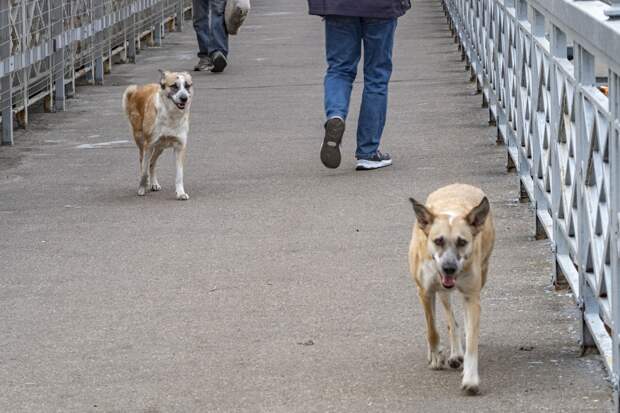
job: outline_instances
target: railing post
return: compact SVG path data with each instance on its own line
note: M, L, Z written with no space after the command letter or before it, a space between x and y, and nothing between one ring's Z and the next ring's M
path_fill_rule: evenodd
M136 21L136 10L134 1L129 0L128 5L128 15L124 22L126 39L127 41L127 58L130 63L136 63L136 29L135 25Z
M610 239L611 259L611 293L610 297L612 318L612 367L613 373L612 382L614 389L614 397L615 411L620 413L620 393L619 389L620 371L620 215L620 97L620 71L609 70L610 87L609 92L609 107L611 115L610 130L610 202L611 241Z
M577 258L579 278L579 304L582 318L581 323L581 344L583 352L596 344L592 335L588 328L585 318L590 314L598 313L598 305L592 291L587 282L586 275L589 271L588 264L588 251L591 247L588 230L588 212L585 194L585 179L587 158L589 149L587 140L588 134L584 110L584 98L582 88L595 85L595 57L580 44L575 41L575 75L577 83L575 90L576 103L574 108L577 112L575 116L576 138L576 160L575 183L577 187L578 211L577 234Z
M75 69L74 71L76 54L75 47L75 39L72 39L67 48L69 55L65 57L70 67L69 80L66 90L66 95L69 99L76 95L76 86ZM65 0L69 6L69 10L68 16L65 16L63 10L63 18L68 17L69 23L69 28L72 32L75 28L75 19L72 17L73 13L73 4L74 4L72 0Z
M530 7L532 38L530 44L530 53L531 91L529 111L530 132L526 131L529 135L531 131L532 176L534 196L536 211L536 239L543 239L547 237L547 231L546 223L540 218L544 215L546 217L550 207L543 183L539 177L544 177L545 171L548 166L545 161L544 156L542 140L547 126L545 121L546 109L544 100L546 95L545 76L545 61L543 52L537 53L544 43L546 34L545 25L545 16L535 8Z
M176 30L177 32L181 32L183 31L184 21L184 0L176 0Z
M13 145L13 114L12 91L11 74L13 70L9 67L4 67L2 77L0 77L0 109L2 116L2 128L1 141L2 145ZM0 60L6 58L10 57L11 53L10 10L10 0L0 0Z
M517 172L520 178L520 196L522 201L527 201L529 197L525 183L530 172L527 160L523 158L521 148L521 142L529 139L529 132L521 120L525 118L527 109L527 102L523 100L521 90L522 85L527 85L527 68L526 63L527 57L523 45L524 45L523 38L528 35L521 29L521 25L528 22L527 2L524 0L517 0L516 5L516 18L515 39L517 51L516 56L516 66L514 70L516 77L515 97L516 101L516 116L512 120L514 129L516 133L516 137L515 141L510 143L516 148L517 158ZM525 99L528 98L526 93Z
M555 268L552 281L555 286L559 287L567 282L560 265L558 261L558 256L569 256L570 252L570 248L564 236L560 222L561 217L559 215L562 200L562 188L563 184L561 172L560 160L559 155L558 138L559 123L561 119L561 101L562 86L558 84L558 60L565 60L567 56L567 38L565 33L561 29L552 24L550 36L550 51L551 55L550 78L550 106L549 111L550 133L550 148L552 159L552 174L551 191L553 226L553 237L555 244L555 257L554 264Z
M16 119L19 126L23 128L26 128L28 124L29 94L29 88L30 68L28 67L20 69L21 75L21 80L22 80L20 93L24 108L16 113ZM28 13L25 0L17 5L22 8L21 12L22 18L17 31L17 35L20 36L20 42L22 46L22 50L28 47L29 41L29 33L27 33L28 24L27 21L27 15Z
M93 3L93 13L94 27L96 32L94 38L94 51L95 55L94 66L94 84L102 85L104 81L104 71L103 50L104 36L103 25L104 7L103 2L97 2Z
M493 23L493 50L489 51L493 60L493 68L494 72L490 76L490 81L488 94L489 104L489 125L498 126L497 117L501 103L499 97L501 94L501 87L500 83L501 79L500 60L500 53L503 53L502 43L501 45L502 35L500 21L501 8L497 2L493 2L491 19ZM497 143L501 142L499 131L497 134Z
M152 7L155 12L154 23L154 45L158 47L162 45L163 31L164 30L163 23L163 13L164 1L162 0Z
M504 85L504 100L503 104L504 112L497 120L499 130L504 129L505 135L503 136L507 152L507 162L506 166L508 170L514 170L515 167L508 149L515 145L512 127L510 123L513 110L513 90L511 82L511 72L514 73L514 69L515 61L509 57L512 55L511 49L515 40L512 33L515 29L515 22L510 14L510 9L514 9L515 5L515 0L504 0L504 21L503 25L504 29L503 44L503 53L505 60L503 75Z
M63 16L64 0L53 0L51 17L52 21L52 30L53 54L52 59L53 65L52 70L54 85L54 109L57 111L65 111L65 93L64 68L65 46L61 37L63 30Z

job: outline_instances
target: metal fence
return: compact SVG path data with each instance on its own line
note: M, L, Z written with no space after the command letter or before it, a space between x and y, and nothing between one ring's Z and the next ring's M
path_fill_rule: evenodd
M75 79L82 77L96 84L102 84L105 74L111 70L113 60L135 62L136 54L142 45L160 45L167 31L182 30L185 13L191 10L191 0L0 0L0 110L2 126L1 135L1 144L13 144L14 119L22 127L27 126L29 106L41 101L46 111L64 111L66 97L70 97L75 92Z
M582 315L581 342L583 349L596 346L603 356L613 384L616 404L618 410L618 381L620 374L620 271L618 233L620 196L620 16L620 0L605 3L598 1L549 0L442 0L449 23L467 66L483 97L483 107L489 107L490 124L497 126L498 140L507 146L508 167L517 171L520 178L522 198L530 200L536 208L536 235L551 238L556 262L555 284L568 283L573 291Z

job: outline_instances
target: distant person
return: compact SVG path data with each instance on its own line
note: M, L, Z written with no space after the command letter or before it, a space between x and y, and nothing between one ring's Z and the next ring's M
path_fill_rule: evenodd
M392 159L389 154L379 152L379 146L386 119L388 90L388 84L392 70L392 52L397 18L403 15L411 6L410 0L308 0L310 14L325 17L325 45L328 68L324 80L324 103L326 115L325 134L320 154L321 160L327 168L337 168L341 161L340 145L345 129L345 121L348 114L351 93L361 55L362 45L364 50L364 88L357 129L356 170L367 170L385 167L392 164Z
M199 61L194 68L195 71L209 71L217 73L221 72L227 67L228 43L228 34L225 25L224 15L226 0L193 0L193 24L197 37L199 49L198 57Z

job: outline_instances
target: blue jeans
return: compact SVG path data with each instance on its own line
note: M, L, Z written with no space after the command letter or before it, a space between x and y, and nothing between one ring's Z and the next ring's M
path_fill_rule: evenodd
M377 152L386 119L388 91L388 84L392 70L392 50L397 19L379 19L337 16L326 16L325 21L327 70L324 81L325 96L324 101L327 119L337 116L347 119L351 93L361 55L362 43L364 51L364 88L358 123L356 158L361 159L369 159Z
M198 57L205 57L209 56L216 51L221 51L226 57L228 54L228 34L225 29L224 14L226 0L193 0L193 24L197 37L199 48Z

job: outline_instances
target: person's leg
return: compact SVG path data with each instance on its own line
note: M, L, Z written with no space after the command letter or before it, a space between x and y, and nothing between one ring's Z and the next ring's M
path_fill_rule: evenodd
M225 27L225 20L224 15L226 0L210 0L211 20L211 28L208 45L210 56L214 66L212 70L214 72L222 72L227 65L228 45L228 34Z
M361 38L362 34L360 18L352 17L326 16L325 21L325 36L326 58L328 66L324 80L324 97L325 111L327 119L334 117L341 117L344 121L348 114L351 91L356 75L361 53Z
M357 132L357 143L356 158L361 159L372 159L377 153L386 118L388 94L388 85L392 70L392 52L397 19L362 19L362 25L364 52L364 88Z
M209 0L193 0L193 26L195 30L199 47L198 58L205 58L209 56L208 44L209 42Z
M325 125L325 135L320 155L324 165L329 168L337 168L341 163L340 145L345 128L345 120L348 114L351 91L356 75L361 52L361 33L360 18L348 17L327 16L325 20L325 38L326 58L328 66L324 80L324 104L327 121Z

